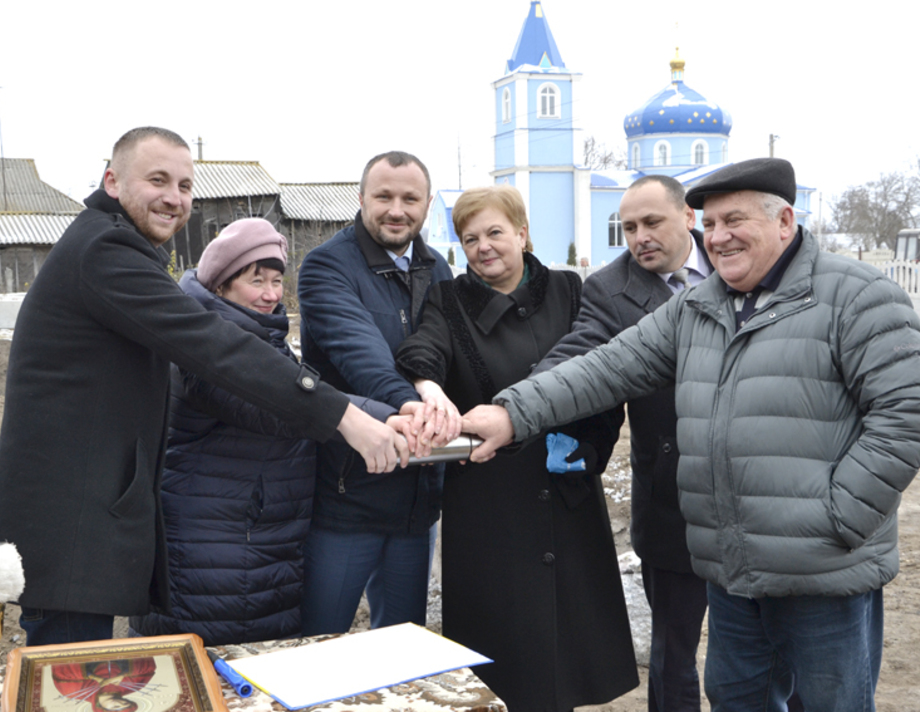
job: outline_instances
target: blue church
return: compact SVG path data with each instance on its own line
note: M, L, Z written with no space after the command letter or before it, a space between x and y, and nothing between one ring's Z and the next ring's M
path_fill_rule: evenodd
M527 206L535 252L543 263L565 263L572 242L579 258L587 258L591 264L609 263L627 249L618 212L624 190L647 173L670 175L689 188L704 177L730 164L728 146L732 123L729 112L684 84L684 61L676 55L670 62L670 83L623 119L627 143L627 169L593 170L581 164L584 136L573 115L581 74L566 67L549 26L541 0L533 0L502 78L492 82L494 97L494 168L490 173L496 183L510 183L520 191ZM429 214L429 244L445 253L453 246L458 266L466 263L451 221L451 210L461 190L438 191ZM799 186L795 206L797 218L802 224L810 213L810 198L815 189Z

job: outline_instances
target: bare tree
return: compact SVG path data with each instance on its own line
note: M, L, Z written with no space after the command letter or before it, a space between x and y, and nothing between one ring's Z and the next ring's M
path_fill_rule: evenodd
M610 168L613 169L625 169L628 165L625 152L622 148L609 150L607 149L605 144L597 142L593 136L590 136L585 139L583 146L583 165L589 168L598 170Z
M868 249L884 246L894 250L898 232L903 229L917 226L920 221L920 172L909 174L892 172L880 175L878 179L859 186L852 186L846 189L842 195L832 201L831 209L837 232L846 233L856 236L858 246Z

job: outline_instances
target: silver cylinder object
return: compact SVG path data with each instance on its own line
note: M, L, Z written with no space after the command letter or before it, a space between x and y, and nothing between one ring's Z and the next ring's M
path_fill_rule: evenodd
M411 456L409 462L410 465L429 464L439 462L448 462L464 460L468 460L473 450L477 447L482 444L483 440L473 436L462 433L459 437L451 441L441 448L434 448L428 457L422 458Z

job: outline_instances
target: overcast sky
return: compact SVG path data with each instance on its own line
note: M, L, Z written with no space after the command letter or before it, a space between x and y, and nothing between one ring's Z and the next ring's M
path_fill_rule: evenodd
M80 201L99 178L115 139L133 126L152 124L174 129L190 143L202 136L206 160L258 160L278 182L356 181L367 158L394 147L416 153L431 169L435 188L458 188L458 142L464 188L490 182L494 125L492 81L501 78L530 5L529 0L339 0L262 0L256 3L163 0L151 2L4 2L0 48L0 126L5 157L35 159L42 179ZM610 0L545 0L543 8L567 67L584 75L576 90L575 124L610 147L626 147L622 119L669 83L669 63L677 44L686 63L685 83L730 111L734 122L728 151L732 161L767 155L769 133L778 134L774 154L792 160L800 182L820 190L826 202L848 186L874 179L882 172L909 170L920 156L920 64L917 59L918 3L881 0L856 6L820 0L780 0L756 4L722 1L617 2Z

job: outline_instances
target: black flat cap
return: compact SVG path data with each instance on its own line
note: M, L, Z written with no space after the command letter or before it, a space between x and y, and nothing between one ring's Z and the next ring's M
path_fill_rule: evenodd
M776 158L759 158L736 163L726 167L709 176L686 192L686 202L692 208L702 210L706 196L748 190L778 195L786 200L790 205L794 205L797 193L795 176L793 166L787 160Z

